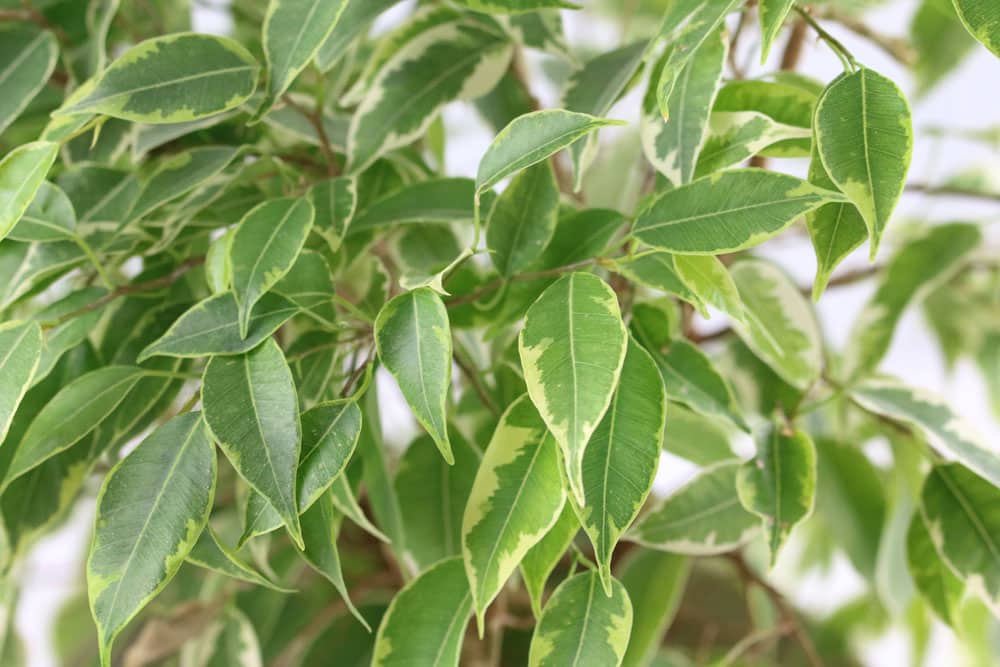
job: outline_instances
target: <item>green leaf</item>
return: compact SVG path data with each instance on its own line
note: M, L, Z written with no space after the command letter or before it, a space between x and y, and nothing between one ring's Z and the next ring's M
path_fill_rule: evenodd
M547 163L540 163L523 171L514 177L509 185L497 199L489 215L486 234L487 247L494 265L503 276L508 277L520 272L541 256L554 233L557 225L559 208L559 189L552 167Z
M580 505L585 504L582 469L585 448L610 405L626 354L627 336L616 295L604 281L589 273L570 273L551 285L526 312L524 325L519 336L519 351L529 395L562 451L569 486Z
M333 306L336 297L332 270L323 255L313 250L304 249L300 253L292 267L274 287L274 291L286 297L301 309L302 313L317 321L322 326L329 329L337 329L340 317Z
M983 241L979 225L956 223L932 226L925 234L910 241L895 254L882 274L882 279L877 290L858 317L851 333L852 344L845 353L845 375L850 378L859 378L875 370L889 349L898 322L910 304L921 301L931 291L951 278L962 266L965 260Z
M667 398L686 405L697 412L709 417L725 419L744 431L749 431L749 427L741 416L739 408L725 379L719 372L710 358L696 346L685 340L679 339L671 342L666 354L651 352L661 375L666 391Z
M782 124L805 129L812 129L815 104L823 86L817 83L814 90L811 79L786 77L776 81L754 80L735 80L727 82L718 92L713 109L717 112L755 111L763 114ZM783 141L763 151L764 155L775 157L809 157L813 144L811 136L803 139L794 139Z
M440 455L434 444L433 439L426 435L420 437L410 444L400 461L394 484L399 501L402 521L408 526L405 548L421 570L444 558L461 554L462 518L481 456L454 428L449 436L455 459L454 465L447 464Z
M962 22L973 36L995 55L1000 58L1000 9L988 0L953 0L957 12Z
M647 46L647 41L639 41L598 55L585 63L570 76L563 93L561 107L569 111L584 113L599 117L604 116L621 96L635 77L643 61ZM596 150L595 135L591 134L586 140L579 140L572 145L570 153L574 177L574 187L577 192L581 189L583 175Z
M710 305L738 320L743 318L743 305L738 289L725 265L717 257L709 255L673 255L674 268L678 276L696 298L696 302L704 317L710 317L704 304Z
M485 609L495 597L531 547L541 541L560 517L566 497L561 479L558 447L527 395L521 395L504 413L491 439L477 473L464 514L462 528L465 568L475 607L481 637Z
M371 667L418 665L429 667L457 667L468 619L472 606L472 598L460 558L454 557L442 561L422 573L399 591L394 598L379 627Z
M644 549L636 549L625 562L621 575L621 580L633 606L633 623L627 650L622 663L623 667L645 667L660 647L665 633L676 615L683 597L691 568L691 560L686 557Z
M641 123L641 136L644 152L650 163L674 185L687 184L693 179L698 154L706 138L709 118L727 57L729 41L724 30L720 30L717 34L706 39L684 66L667 102L668 108L682 110L665 121L658 110L655 95L648 95L644 102ZM655 74L651 81L651 92L655 93Z
M892 379L870 379L852 388L849 395L860 405L875 414L911 425L923 434L931 446L948 456L953 457L972 470L994 484L1000 487L1000 455L982 439L976 429L962 418L942 399L928 392L908 387Z
M1000 491L995 484L975 474L959 463L935 465L925 479L921 495L920 511L932 541L938 552L970 590L981 596L996 614L1000 601L1000 530Z
M761 0L758 11L762 36L761 53L761 63L765 64L773 43L780 31L788 14L792 8L795 0Z
M222 574L228 577L284 593L291 593L291 590L277 585L247 563L235 552L221 542L216 533L207 525L186 557L187 561L205 569Z
M820 97L815 110L815 140L818 152L829 177L859 210L867 225L871 242L871 258L875 257L883 233L904 187L912 153L913 137L909 105L902 91L890 80L866 67L838 77Z
M628 538L650 548L681 554L696 555L714 555L733 550L744 544L759 527L759 518L744 509L737 494L736 483L739 470L742 464L738 461L725 461L702 469L699 475L661 502L642 518L630 532Z
M745 319L734 323L734 328L750 349L788 383L800 389L806 389L819 377L823 366L823 346L818 324L811 305L781 268L765 260L747 259L735 263L729 269L743 300Z
M113 412L143 375L143 370L132 366L106 366L85 374L63 388L38 413L19 444L8 469L2 486L7 487L14 480L53 456L72 447L94 429Z
M580 9L579 6L565 0L455 0L458 4L475 11L514 14L544 9Z
M473 200L475 192L474 181L464 178L441 178L423 181L405 187L389 194L359 211L350 224L347 234L352 235L375 230L392 225L404 225L428 223L468 223L474 220Z
M397 296L383 307L375 321L375 337L379 358L395 379L418 421L430 434L445 460L450 464L455 463L448 437L446 404L451 380L452 344L448 313L440 297L431 288L422 288Z
M55 66L59 51L58 43L52 31L39 29L22 24L15 24L0 32L0 62L5 63L0 75L0 135L4 132L17 118L46 84Z
M381 155L411 142L423 134L443 106L456 99L473 99L490 91L507 68L512 52L509 40L495 25L474 17L467 17L431 28L412 39L386 62L353 116L348 137L348 171L355 173L362 171Z
M771 424L768 431L760 440L755 458L743 464L737 476L737 488L740 499L746 509L762 517L767 534L771 566L775 564L780 549L795 525L805 519L812 512L816 490L817 467L815 446L806 434L797 431L789 433L779 425Z
M322 181L312 186L309 191L309 196L315 210L315 222L313 230L327 241L331 252L335 252L339 249L354 215L357 203L357 190L355 178L339 177Z
M920 513L915 513L911 521L906 540L906 551L908 570L915 587L930 607L945 624L954 626L959 603L964 592L964 585L939 554L924 521Z
M131 47L102 72L91 90L71 105L60 110L59 114L99 113L137 122L153 124L186 122L224 112L237 107L247 100L255 90L259 66L251 54L240 44L229 38L195 33L179 33L149 39Z
M296 487L296 472L299 461L301 432L295 387L282 351L272 338L252 351L239 356L213 357L206 368L202 384L202 398L206 422L216 441L240 475L277 510L294 540L301 546L302 539L299 521Z
M723 254L750 248L779 233L802 215L828 202L842 200L841 194L825 190L788 175L755 169L744 169L717 173L664 193L638 215L633 228L633 236L652 247L688 254Z
M367 517L359 505L349 481L343 474L334 479L330 494L335 508L370 535L385 543L391 543L390 538L377 528Z
M362 422L361 411L356 402L340 400L315 406L301 414L302 444L297 474L298 500L300 513L309 508L335 481L342 473L355 450L361 432Z
M371 21L387 9L396 4L400 0L347 0L339 19L320 47L315 56L316 65L322 73L328 72L347 51L354 40L365 31Z
M33 201L58 153L58 144L40 141L22 145L9 152L0 162L0 240L4 239L17 223Z
M203 184L222 172L242 151L241 147L219 146L206 146L192 149L172 156L159 164L156 170L144 185L138 199L129 215L130 219L140 219L169 201L173 200Z
M282 198L268 201L255 207L243 217L233 236L230 246L233 290L239 309L240 338L247 338L252 309L257 301L266 293L291 269L304 245L313 224L315 212L308 198Z
M917 84L917 96L924 95L945 77L954 71L971 52L976 43L960 20L952 0L922 0L911 20L909 27L909 41L916 58L913 69Z
M290 86L296 77L312 60L338 23L348 4L347 0L270 0L264 20L262 31L262 44L268 66L268 81L265 99L256 112L257 119L265 114Z
M41 329L37 322L27 322L11 321L0 324L0 443L3 443L15 413L25 394L30 386L41 356L43 342Z
M667 406L667 423L670 427L664 430L663 445L664 450L701 466L710 465L734 457L733 444L734 436L726 423L693 411L678 403L670 402Z
M541 618L543 597L546 583L552 572L561 560L580 529L580 522L572 506L566 502L557 521L544 537L525 554L520 565L523 581L531 600L532 612L536 619Z
M618 581L612 578L610 595L605 595L600 588L600 576L594 572L584 572L568 579L557 588L546 606L532 637L528 663L529 667L566 666L616 667L621 665L628 645L632 624L632 607L626 588Z
M241 354L252 350L266 340L283 324L299 311L298 306L279 294L273 292L264 295L253 308L246 337L241 339L239 329L239 308L233 293L227 292L203 300L183 313L162 336L143 349L138 358L139 363L154 356L195 357Z
M72 204L66 194L58 187L44 180L40 185L30 205L8 235L10 239L28 242L52 242L76 239L76 214Z
M679 276L675 262L675 256L671 253L659 251L641 252L632 258L615 260L613 266L614 270L634 282L650 288L676 295L685 300L703 307L698 297Z
M716 111L711 114L709 125L709 135L699 153L695 175L698 177L735 166L775 144L792 139L807 139L813 135L810 129L781 124L761 113L752 111L736 112L724 112Z
M480 161L476 181L476 192L481 193L490 189L505 178L547 158L598 128L623 123L584 114L555 109L550 109L525 114L514 119L496 136Z
M111 665L111 647L116 636L137 613L164 588L178 570L206 524L213 500L216 476L216 456L200 414L195 412L176 417L157 429L130 454L115 466L105 480L98 497L94 536L87 562L87 583L91 608L98 627L102 666Z
M660 456L660 448L665 421L666 398L663 382L652 357L632 338L629 343L619 382L607 411L587 445L583 455L583 483L585 503L579 510L580 521L594 546L595 556L606 594L611 590L611 559L618 540L639 513L652 486Z

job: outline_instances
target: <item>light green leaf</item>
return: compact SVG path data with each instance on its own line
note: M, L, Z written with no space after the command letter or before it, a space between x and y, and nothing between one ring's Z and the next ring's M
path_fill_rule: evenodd
M626 355L627 337L616 295L604 281L591 274L571 273L550 286L527 311L519 339L519 351L529 395L561 449L570 489L580 504L585 504L582 469L585 448L608 408Z
M398 2L400 0L346 0L346 5L339 19L316 53L315 60L317 68L322 72L328 72L347 51L354 40L367 29L370 23L380 14Z
M323 254L312 250L304 249L300 253L292 267L273 288L275 292L286 297L301 309L302 313L317 321L322 326L328 329L336 329L340 318L334 306L336 296L332 271Z
M580 529L580 522L573 507L566 503L557 521L544 537L525 554L520 565L523 581L531 600L532 612L536 619L541 618L542 608L542 600L547 580L564 555Z
M962 22L973 36L991 51L995 56L1000 57L1000 7L988 0L954 0L955 8Z
M1000 502L1000 491L995 484L975 474L959 463L935 465L925 480L921 495L920 511L932 541L938 552L970 590L981 596L996 614L1000 607Z
M347 0L270 0L264 20L262 31L262 44L268 66L268 82L265 98L255 115L258 119L265 114L290 86L296 77L312 60L338 23L347 5Z
M931 445L945 455L953 457L995 485L1000 486L1000 455L984 441L975 428L962 418L941 398L923 390L911 388L891 379L870 379L851 389L851 397L864 408L876 414L906 423L920 431Z
M638 253L634 258L615 260L613 265L614 271L626 277L630 280L650 288L676 295L702 308L705 306L681 278L678 273L673 253L659 251Z
M701 466L706 466L734 457L733 443L734 435L726 423L691 410L681 404L672 402L667 405L667 427L664 432L663 445L664 450Z
M627 537L650 548L681 554L696 555L714 555L733 550L744 544L759 527L759 518L744 509L737 494L736 483L738 472L742 464L738 461L727 461L703 468L698 476L663 501L640 520Z
M245 215L236 229L230 247L233 290L239 309L239 332L242 339L247 337L253 305L267 292L291 269L304 245L313 224L315 212L308 198L281 198L264 202L254 208Z
M659 369L669 399L686 405L697 412L709 417L722 417L744 431L749 431L729 386L710 358L696 346L683 339L678 339L671 342L665 355L655 350L652 355Z
M965 260L983 241L978 225L958 223L936 225L902 247L893 257L884 271L878 288L858 317L850 337L852 343L845 352L845 375L850 378L859 378L875 370L889 349L898 322L910 304L921 301L925 296L952 277L962 266Z
M194 411L177 417L157 429L130 454L115 466L106 478L99 495L94 537L87 562L87 581L90 604L98 629L102 666L110 667L112 644L116 636L137 613L164 588L178 570L206 524L213 500L216 478L216 456L200 414Z
M559 205L559 189L552 167L547 163L543 162L526 169L514 177L509 185L497 199L489 215L486 234L487 247L494 265L503 276L509 277L522 271L540 257L554 234L558 219Z
M633 236L652 247L688 254L723 254L750 248L779 233L802 215L827 202L843 200L842 195L816 187L802 180L783 174L755 169L744 169L717 173L664 193L638 215L633 228Z
M734 323L734 328L750 349L783 379L799 389L805 389L819 377L823 366L823 347L819 327L811 305L784 271L776 265L761 259L744 259L730 266L730 272L740 292L744 305L745 319Z
M569 111L584 113L599 117L604 116L621 96L633 80L643 61L647 45L646 41L639 41L598 55L585 63L570 76L563 93L561 107ZM579 140L572 145L570 153L574 177L574 187L577 192L581 189L583 174L596 149L596 134L592 134L585 140Z
M727 57L729 41L724 30L720 30L717 34L706 39L684 66L667 102L668 107L679 111L665 121L659 111L655 97L655 73L651 80L650 92L643 104L641 124L641 139L645 155L652 165L673 184L682 185L692 181L698 154L707 134L709 118Z
M8 235L9 239L28 242L52 242L76 239L76 215L72 204L66 194L56 185L43 180L30 205Z
M0 240L4 239L17 223L33 201L48 171L58 154L58 144L40 141L22 145L9 152L0 162Z
M451 465L454 461L448 438L446 402L451 379L452 344L448 313L440 297L430 288L422 288L397 296L383 307L375 321L375 337L379 358L395 379L418 421L432 437L445 460Z
M0 73L0 135L10 126L46 84L55 66L59 51L58 43L53 32L15 23L0 32L0 63L4 63Z
M373 537L385 543L391 543L391 539L376 527L367 517L358 503L350 483L345 475L340 475L335 479L331 488L330 495L335 508L359 527Z
M726 112L716 111L711 114L709 125L709 135L699 153L695 176L699 177L737 165L777 143L794 139L808 139L813 135L810 129L781 124L761 113L752 111L736 112Z
M475 478L462 523L464 563L482 637L484 610L498 593L531 547L541 541L560 517L566 497L561 479L558 447L527 395L523 395L508 407L496 428Z
M600 576L594 572L584 572L568 579L557 588L546 606L532 637L528 663L529 667L618 667L622 662L628 645L632 624L632 607L626 588L618 581L612 578L610 595L606 595L600 588Z
M473 200L475 193L475 184L470 178L442 178L428 180L413 184L391 193L369 205L357 214L348 227L347 234L351 235L376 230L385 226L430 223L468 223L474 220Z
M809 516L812 512L816 490L817 471L815 446L806 434L799 432L788 433L779 425L771 424L768 431L761 439L754 459L743 464L737 476L737 488L740 499L746 509L762 517L767 534L771 566L775 564L780 549L795 525Z
M508 30L515 36L518 42L529 48L536 49L548 54L557 56L568 62L577 62L566 41L561 12L533 11L501 17ZM506 123L499 123L500 127Z
M611 559L617 542L639 513L651 489L658 465L665 420L666 399L663 381L651 356L634 339L630 339L619 382L607 411L587 445L583 455L583 483L585 503L579 510L580 521L594 546L595 556L606 594L611 592Z
M41 358L33 376L32 385L36 385L49 375L63 354L76 346L88 337L100 321L104 313L105 308L97 308L50 328L46 332ZM58 320L94 302L108 293L106 289L95 287L89 287L73 292L37 312L35 319L41 323Z
M598 128L623 123L584 114L555 109L548 109L525 114L514 119L496 136L480 161L476 181L476 192L481 193L491 188L505 178L547 158Z
M371 667L404 667L414 665L430 667L457 667L468 618L472 607L472 597L462 569L462 559L454 557L442 561L423 572L397 593L383 618L378 630Z
M356 174L387 152L409 143L423 134L443 106L456 99L473 99L490 91L507 68L512 52L507 36L495 25L475 17L467 17L428 29L408 42L385 64L353 116L348 137L348 170Z
M178 33L149 39L130 48L101 73L92 89L70 106L60 109L59 114L99 113L137 122L153 124L186 122L224 112L237 107L247 100L255 90L259 66L255 59L242 45L229 38L195 33Z
M932 610L948 625L954 625L959 603L964 592L964 585L937 551L923 518L919 512L912 517L906 540L906 551L908 570L914 585Z
M301 546L302 539L299 522L296 487L296 472L299 461L301 432L295 387L282 351L272 338L252 351L239 356L213 357L206 368L202 384L202 398L206 421L215 439L234 467L253 489L265 497L278 512L294 540Z
M186 557L187 561L201 567L224 575L228 577L281 592L288 593L293 591L275 584L245 561L235 552L220 541L218 537L210 527L206 526Z
M315 210L315 222L313 230L327 241L331 252L335 252L339 249L354 215L357 202L357 190L355 178L339 177L318 182L309 189L309 196Z
M164 204L192 190L221 173L242 151L241 147L221 146L206 146L192 149L172 156L160 163L156 170L144 185L138 199L129 215L130 219L140 219Z
M370 626L351 601L343 576L336 542L342 519L336 512L328 494L324 494L301 516L302 537L304 545L301 549L301 553L310 566L328 580L337 590L348 609L365 628L370 631Z
M677 274L686 286L696 296L696 302L703 316L708 318L709 314L703 303L712 306L736 319L743 319L743 305L738 289L725 265L714 255L684 255L678 254L673 256L674 267Z
M5 489L14 480L53 456L75 445L112 413L143 375L142 369L131 366L106 366L83 375L61 389L37 414L15 451L3 483Z
M455 459L454 465L449 465L443 460L430 437L426 435L419 437L408 447L401 460L394 482L399 501L402 520L408 528L405 548L421 570L444 558L461 554L462 518L481 456L456 429L451 431L450 440ZM427 508L436 508L432 513Z
M509 14L514 14L544 9L580 9L580 7L566 0L454 0L458 4L475 11Z
M644 667L648 665L662 644L663 637L677 613L686 587L692 563L687 557L644 549L636 549L624 564L621 580L633 606L633 623L626 654L622 663L623 667Z
M297 476L299 511L304 512L329 488L343 471L355 450L361 432L362 418L360 409L355 401L337 401L318 405L301 414L302 444Z
M904 187L912 153L913 137L909 105L902 91L890 80L866 67L838 77L820 97L815 110L815 140L818 152L829 177L859 210L867 225L871 242L871 258L875 257L883 233Z
M765 63L770 52L771 47L775 39L781 30L785 20L793 5L795 0L761 0L758 9L762 37L761 52L761 64Z
M206 282L214 297L231 290L232 276L232 271L229 248L235 229L229 229L221 236L213 241L206 252L204 268ZM238 327L238 309L234 320ZM235 309L235 298L233 298L233 304Z
M43 342L41 329L37 322L27 322L11 321L0 324L0 443L3 443L14 415L26 392L32 383L32 379L40 360ZM14 446L12 442L8 447Z
M712 111L721 112L755 111L764 114L779 123L805 129L812 129L815 104L822 85L804 77L796 78L786 77L776 81L746 79L728 81L719 91ZM809 157L813 142L811 137L783 141L764 150L763 155L774 157Z
M179 317L161 337L143 349L138 358L139 363L153 356L197 357L220 355L242 354L255 348L268 338L299 310L298 306L276 292L265 294L253 308L246 337L241 339L239 329L239 309L233 293L226 292L206 299L193 306Z

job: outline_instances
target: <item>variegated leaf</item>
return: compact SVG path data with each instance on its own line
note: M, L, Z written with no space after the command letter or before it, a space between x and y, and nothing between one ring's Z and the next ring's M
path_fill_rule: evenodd
M0 240L4 239L14 227L31 204L46 175L58 155L58 144L42 141L22 145L9 152L0 162Z
M486 237L487 246L494 264L503 276L508 277L523 270L541 256L554 233L558 221L559 203L559 189L551 165L540 162L516 175L494 204L488 218Z
M973 36L996 56L1000 58L1000 7L988 0L953 0L955 8L962 22Z
M775 144L792 139L805 139L812 136L811 130L782 124L761 113L750 111L748 112L712 112L709 121L709 134L699 153L695 176L698 177L735 166Z

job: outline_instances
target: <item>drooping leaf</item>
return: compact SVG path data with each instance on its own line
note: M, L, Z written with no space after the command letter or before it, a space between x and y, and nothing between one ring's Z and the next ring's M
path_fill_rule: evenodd
M545 427L545 423L527 395L521 395L503 414L480 464L464 514L462 528L463 558L481 635L485 609L498 593L530 548L544 538L560 516L566 497L561 480L559 454L556 443Z
M220 146L209 146L196 148L174 155L159 164L156 170L145 183L140 194L129 215L131 219L140 219L164 204L189 192L217 175L231 163L241 151L240 147Z
M53 32L30 27L25 24L15 24L0 32L0 62L5 64L0 74L0 135L4 132L17 118L46 84L55 66L59 51L58 43Z
M666 192L638 215L633 228L633 235L641 241L656 248L690 254L722 254L750 248L777 234L801 216L827 202L842 200L842 195L816 187L806 182L788 175L753 169L720 172Z
M348 4L347 0L270 0L262 29L262 44L268 66L268 81L265 99L256 113L257 118L265 114L290 86L296 77L312 60L338 23Z
M362 422L361 412L356 402L347 400L318 404L301 414L302 444L297 477L299 512L305 511L329 488L343 471L355 450L361 432Z
M300 252L292 267L273 288L275 293L283 295L300 308L301 313L311 318L327 329L336 329L340 318L334 307L334 301L336 297L332 271L324 255L316 251L305 249Z
M472 608L472 598L460 558L454 557L442 561L424 571L396 594L379 627L371 667L402 667L412 665L425 665L429 667L457 667L468 618Z
M911 158L913 138L909 105L904 95L892 81L866 67L838 77L820 97L815 110L815 140L818 152L829 177L859 210L867 225L871 242L871 257L875 258L882 235L903 190Z
M532 611L536 619L541 618L542 608L542 599L546 584L552 572L563 557L580 528L580 522L572 506L566 502L558 520L543 538L525 554L520 564L523 581L531 599Z
M794 0L761 0L758 11L762 36L761 55L761 63L765 63L770 52L771 47L794 3Z
M678 255L673 256L674 268L678 276L695 297L703 316L708 317L707 309L702 304L707 304L738 320L743 318L743 306L739 291L726 267L717 257L709 255Z
M585 114L555 109L548 109L525 114L514 119L497 135L480 161L476 181L476 192L481 193L491 188L505 178L547 158L598 128L622 123Z
M638 549L625 561L621 575L621 580L633 606L633 622L626 654L622 662L623 667L646 667L661 645L663 636L673 620L679 608L686 586L692 563L687 557L645 549Z
M529 395L562 451L569 486L580 505L584 505L583 468L584 449L610 405L626 354L627 338L616 295L606 283L592 274L570 273L549 287L527 311L519 339L519 351Z
M651 356L635 340L630 340L619 382L607 411L588 443L583 455L583 485L585 502L579 511L582 525L594 546L595 555L605 592L611 591L611 558L618 540L639 513L651 489L658 465L665 418L666 398L662 379Z
M522 271L542 254L553 235L557 224L559 207L559 189L551 166L547 163L540 163L523 171L512 179L511 183L497 199L489 215L486 236L487 247L491 254L491 259L501 274L507 277Z
M878 288L857 319L851 334L852 344L845 353L845 375L850 378L859 378L875 370L889 349L898 322L910 304L920 300L937 286L945 282L961 268L963 261L982 242L982 235L977 225L957 223L934 226L902 247L893 257L884 271Z
M15 479L52 457L76 444L108 417L125 398L143 375L142 369L132 366L104 366L84 375L64 387L37 414L14 453L3 484L6 488Z
M685 300L701 306L700 300L681 278L678 273L675 261L675 256L671 253L660 251L642 252L633 258L615 260L613 266L615 271L625 276L636 283L658 290L679 296Z
M745 319L734 322L734 328L751 350L783 379L794 386L804 390L820 376L823 364L823 349L820 331L811 305L781 268L764 260L746 259L736 263L729 269L743 300Z
M43 180L30 205L7 236L11 239L28 242L52 242L76 239L76 215L72 204L66 194L56 185Z
M1000 543L997 536L1000 532L1000 491L997 486L957 463L935 465L925 479L921 495L920 511L931 539L938 552L970 590L981 596L992 609L997 610L1000 599Z
M616 579L611 579L611 595L602 592L599 574L592 572L584 572L568 579L557 588L545 608L532 637L528 663L529 667L563 666L567 665L619 667L627 649L632 624L632 605L625 587Z
M234 467L253 489L265 497L279 514L294 540L301 545L301 540L296 487L296 472L299 461L301 432L295 388L289 368L277 343L270 339L252 351L238 356L213 357L206 368L202 384L202 397L206 422L213 436Z
M744 509L737 494L736 479L741 465L740 461L726 461L704 468L697 477L660 503L640 520L630 532L627 538L651 548L680 554L697 555L710 555L724 553L740 546L759 528L759 518Z
M334 481L331 487L330 495L335 508L359 527L377 540L387 543L391 543L391 539L375 526L367 517L359 504L349 481L344 475L340 475Z
M1000 58L1000 9L988 0L954 0L956 10L963 23L972 35L995 55Z
M644 102L641 124L641 136L644 153L651 164L673 184L682 186L692 180L698 155L707 133L709 118L727 57L729 42L724 31L719 31L716 35L708 37L684 66L667 103L668 107L677 111L665 121L658 108L655 96L655 78L651 78L651 89Z
M851 397L864 408L878 415L907 423L920 431L934 448L949 456L953 457L977 474L1000 487L1000 456L981 437L975 428L958 415L944 400L926 391L912 388L890 379L870 379L851 388Z
M671 342L666 354L653 351L652 355L662 377L667 397L671 400L684 404L699 413L714 418L724 418L742 430L749 431L749 427L743 418L739 407L728 384L709 357L694 345L681 338Z
M954 625L958 605L964 591L964 585L941 556L936 548L922 516L918 511L912 518L906 540L906 551L908 570L916 588L939 618L949 625Z
M779 425L772 424L769 430L759 441L756 458L744 463L737 476L737 489L743 506L763 518L768 540L771 565L776 562L779 550L795 525L803 520L812 512L816 490L817 467L815 446L806 434L797 431L789 433Z
M188 562L235 579L281 592L287 593L291 591L274 583L247 563L235 552L221 542L216 534L210 527L206 526L197 541L188 553L186 558Z
M214 495L216 472L215 453L200 413L194 412L178 416L157 429L113 469L106 479L99 495L94 537L87 562L87 582L91 608L98 627L102 666L110 667L112 642L130 620L169 583L196 542L207 521Z
M31 204L48 171L58 155L58 144L42 141L22 145L9 152L0 162L0 240L4 239L14 227Z
M699 153L695 176L698 177L735 166L775 144L793 139L806 139L812 136L811 130L779 123L762 113L751 111L744 112L712 112L709 122L709 134Z
M429 288L421 288L398 296L386 304L379 313L375 323L375 337L379 358L395 379L418 421L432 437L445 460L450 464L455 463L448 437L446 404L451 378L452 356L452 342L447 310L438 295Z
M104 70L88 93L59 112L64 114L99 113L137 122L152 124L187 122L220 113L239 106L251 96L255 89L259 66L255 59L242 45L229 38L195 33L180 33L149 39L130 48Z
M25 394L30 386L41 356L43 342L41 329L37 322L27 322L11 321L0 324L0 443L3 443L15 413ZM14 446L12 442L8 447Z
M913 49L916 61L913 65L913 71L917 80L917 95L924 95L946 76L956 69L974 48L976 43L959 18L952 0L922 0L910 21L908 38Z
M488 92L496 83L507 67L511 56L511 45L498 26L469 16L425 31L406 44L385 64L353 116L348 137L348 170L358 173L384 153L409 143L423 134L443 105L456 99L472 99Z
M233 291L238 305L239 315L239 332L242 339L247 337L253 306L291 269L304 245L313 224L315 212L308 198L282 198L265 202L255 207L243 217L233 236L230 246Z

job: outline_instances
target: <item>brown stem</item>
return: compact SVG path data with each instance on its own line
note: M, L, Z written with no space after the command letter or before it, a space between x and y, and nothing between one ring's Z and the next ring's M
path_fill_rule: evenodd
M322 110L318 108L310 110L295 102L291 95L286 94L282 98L283 101L306 118L313 127L319 140L319 146L322 153L327 164L327 169L329 176L334 177L340 173L340 167L334 152L323 122Z
M494 401L490 396L482 382L476 370L463 355L456 349L453 354L456 363L461 371L475 391L481 402L493 415L499 417L501 412Z
M904 39L883 34L877 31L857 17L839 11L833 8L829 8L821 11L817 14L818 18L829 20L839 24L859 36L871 42L898 62L907 66L911 66L916 62L917 54L908 41Z
M1000 202L1000 193L995 193L985 192L969 188L950 186L935 186L923 183L909 183L905 186L907 191L915 192L929 195L961 197L994 202Z
M592 265L601 262L600 258L595 258L582 261L548 270L518 274L507 278L500 277L467 294L458 296L448 300L445 304L450 307L473 302L485 295L498 289L506 282L514 282L527 281L558 276L562 274Z
M783 53L780 64L780 69L784 71L795 71L802 54L805 40L809 28L803 19L799 18L794 23Z

